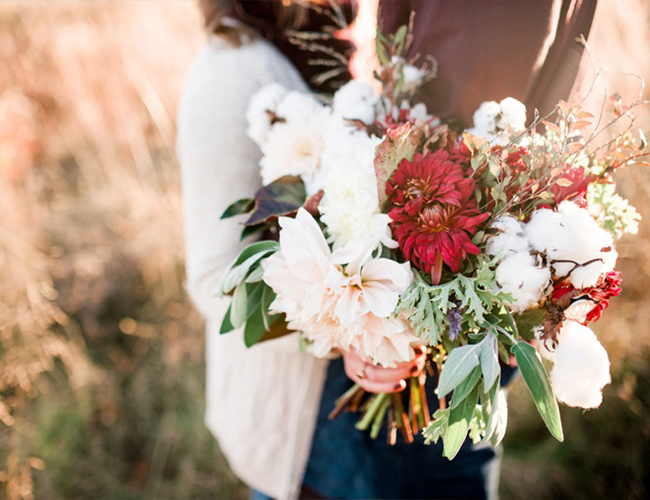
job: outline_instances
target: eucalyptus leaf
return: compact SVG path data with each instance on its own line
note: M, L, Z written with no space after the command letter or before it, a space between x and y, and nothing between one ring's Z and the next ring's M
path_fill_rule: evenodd
M437 391L439 397L444 397L461 383L470 374L473 369L479 365L479 359L478 355L482 344L479 343L460 347L452 350L442 368Z
M477 385L470 395L469 395L455 408L450 408L449 420L446 433L443 437L443 455L451 461L457 454L465 440L469 430L471 420L474 414L478 398L479 388Z
M553 436L559 441L563 441L563 436L562 425L558 405L547 375L546 371L539 358L535 349L530 345L524 341L520 341L512 347L512 352L515 356L518 366L534 400L540 414L547 427Z

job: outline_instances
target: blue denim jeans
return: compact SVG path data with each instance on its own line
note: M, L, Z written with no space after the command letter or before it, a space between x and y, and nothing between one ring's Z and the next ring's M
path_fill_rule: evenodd
M368 432L360 432L353 426L359 419L359 414L343 413L330 422L328 415L333 408L335 400L353 385L345 374L342 359L330 362L305 476L304 484L327 498L364 499L414 498L423 499L474 499L493 498L497 495L500 461L500 450L487 446L475 446L469 440L465 442L455 459L451 462L442 456L442 443L425 445L421 434L415 437L415 442L411 444L403 442L399 433L397 445L388 446L385 428L376 440L371 439ZM433 393L436 383L432 380L426 386L431 413L437 409L437 398ZM512 375L514 370L505 368L502 377L505 384Z

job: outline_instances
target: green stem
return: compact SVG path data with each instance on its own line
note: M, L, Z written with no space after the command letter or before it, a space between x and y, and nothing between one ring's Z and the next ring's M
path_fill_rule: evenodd
M370 425L373 421L384 400L389 396L384 393L379 393L373 397L370 403L366 412L361 419L355 426L358 430L367 430Z
M386 413L390 404L390 399L387 397L385 397L382 402L380 407L377 412L377 415L374 420L371 429L370 437L373 439L377 438L379 433Z

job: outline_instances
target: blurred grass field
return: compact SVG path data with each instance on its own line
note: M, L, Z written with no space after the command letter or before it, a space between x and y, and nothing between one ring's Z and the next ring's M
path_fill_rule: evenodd
M0 498L247 498L247 490L233 477L203 423L203 334L201 321L183 291L183 258L179 172L174 155L174 115L187 69L204 39L196 6L192 1L115 1L0 2L0 289ZM503 499L547 499L642 498L650 496L650 330L650 171L630 169L619 176L620 189L646 218L637 237L625 237L619 245L625 290L596 326L613 360L613 379L600 410L585 412L562 408L566 442L555 443L540 421L521 382L511 389L509 433L506 440L502 487ZM598 60L612 67L606 76L623 96L638 90L638 81L622 72L650 77L650 6L641 0L604 1L592 47ZM645 131L650 131L650 112L642 115Z

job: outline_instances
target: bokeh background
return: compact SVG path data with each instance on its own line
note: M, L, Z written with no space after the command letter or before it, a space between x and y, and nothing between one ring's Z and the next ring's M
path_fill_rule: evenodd
M183 257L179 170L174 155L175 111L188 67L205 39L194 1L5 1L0 2L0 327L0 498L134 498L247 498L247 490L235 479L203 423L204 398L203 325L183 292ZM595 328L611 354L613 379L600 410L585 412L562 407L566 441L559 445L546 431L521 381L514 384L509 397L510 417L502 479L502 498L550 499L641 498L650 496L650 329L650 171L641 167L619 173L620 190L646 217L637 237L626 236L618 245L625 289ZM626 98L639 91L639 79L628 74L650 77L650 4L643 0L602 0L591 45L596 61L609 67L602 79ZM650 132L650 112L641 110L638 124Z

